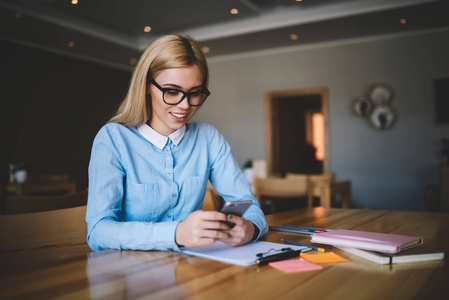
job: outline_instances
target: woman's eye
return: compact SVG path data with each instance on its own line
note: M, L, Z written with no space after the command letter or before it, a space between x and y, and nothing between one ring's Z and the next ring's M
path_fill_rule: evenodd
M170 96L176 96L180 94L181 93L177 90L166 90L166 94Z

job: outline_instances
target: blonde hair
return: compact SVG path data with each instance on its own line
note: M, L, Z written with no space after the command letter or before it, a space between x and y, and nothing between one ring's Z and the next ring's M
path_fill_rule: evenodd
M189 36L173 35L161 36L155 40L145 49L138 62L132 76L127 94L114 116L108 121L118 123L130 127L136 127L150 120L152 109L150 95L146 93L147 85L148 80L154 78L165 69L186 67L194 65L198 66L203 75L203 86L208 87L209 76L207 63L204 55L197 41Z

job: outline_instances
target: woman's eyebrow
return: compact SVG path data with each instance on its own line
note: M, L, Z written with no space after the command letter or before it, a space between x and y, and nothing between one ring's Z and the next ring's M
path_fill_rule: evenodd
M180 86L172 83L164 83L166 84L162 84L162 86L168 86L182 90L184 89ZM198 89L196 88L201 88L204 86L200 85L197 85L199 86L195 86L189 89L189 90Z

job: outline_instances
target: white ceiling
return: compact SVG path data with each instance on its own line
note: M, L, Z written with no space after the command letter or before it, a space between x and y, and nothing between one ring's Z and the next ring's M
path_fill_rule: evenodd
M198 40L202 46L207 46L211 50L206 56L213 57L262 50L385 34L449 28L449 4L447 0L305 0L301 1L289 0L111 0L78 0L78 5L71 4L72 0L0 0L0 39L8 41L127 69L132 68L132 62L153 39L161 35L173 33L189 34ZM152 31L146 34L143 30L145 26L151 26ZM234 15L229 12L235 7L240 12ZM290 38L291 33L297 35L296 41ZM400 19L407 19L406 24L401 24Z

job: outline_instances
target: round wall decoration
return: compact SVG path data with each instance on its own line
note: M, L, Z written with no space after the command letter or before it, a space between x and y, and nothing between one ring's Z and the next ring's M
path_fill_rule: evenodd
M357 115L363 117L369 116L372 111L374 107L374 105L373 101L369 98L365 96L359 96L354 100L352 108Z
M371 98L375 105L378 105L390 103L393 97L393 89L388 85L384 83L379 83L377 84L376 84L370 89L369 94L370 100Z
M358 96L352 103L352 108L356 115L367 118L373 127L378 130L386 130L392 128L397 118L397 114L391 105L394 95L394 91L388 84L382 83L376 83L368 90L367 95Z
M370 119L371 123L375 129L380 130L390 129L393 126L396 119L396 114L394 110L389 106L387 105L380 105L376 106L371 114Z

